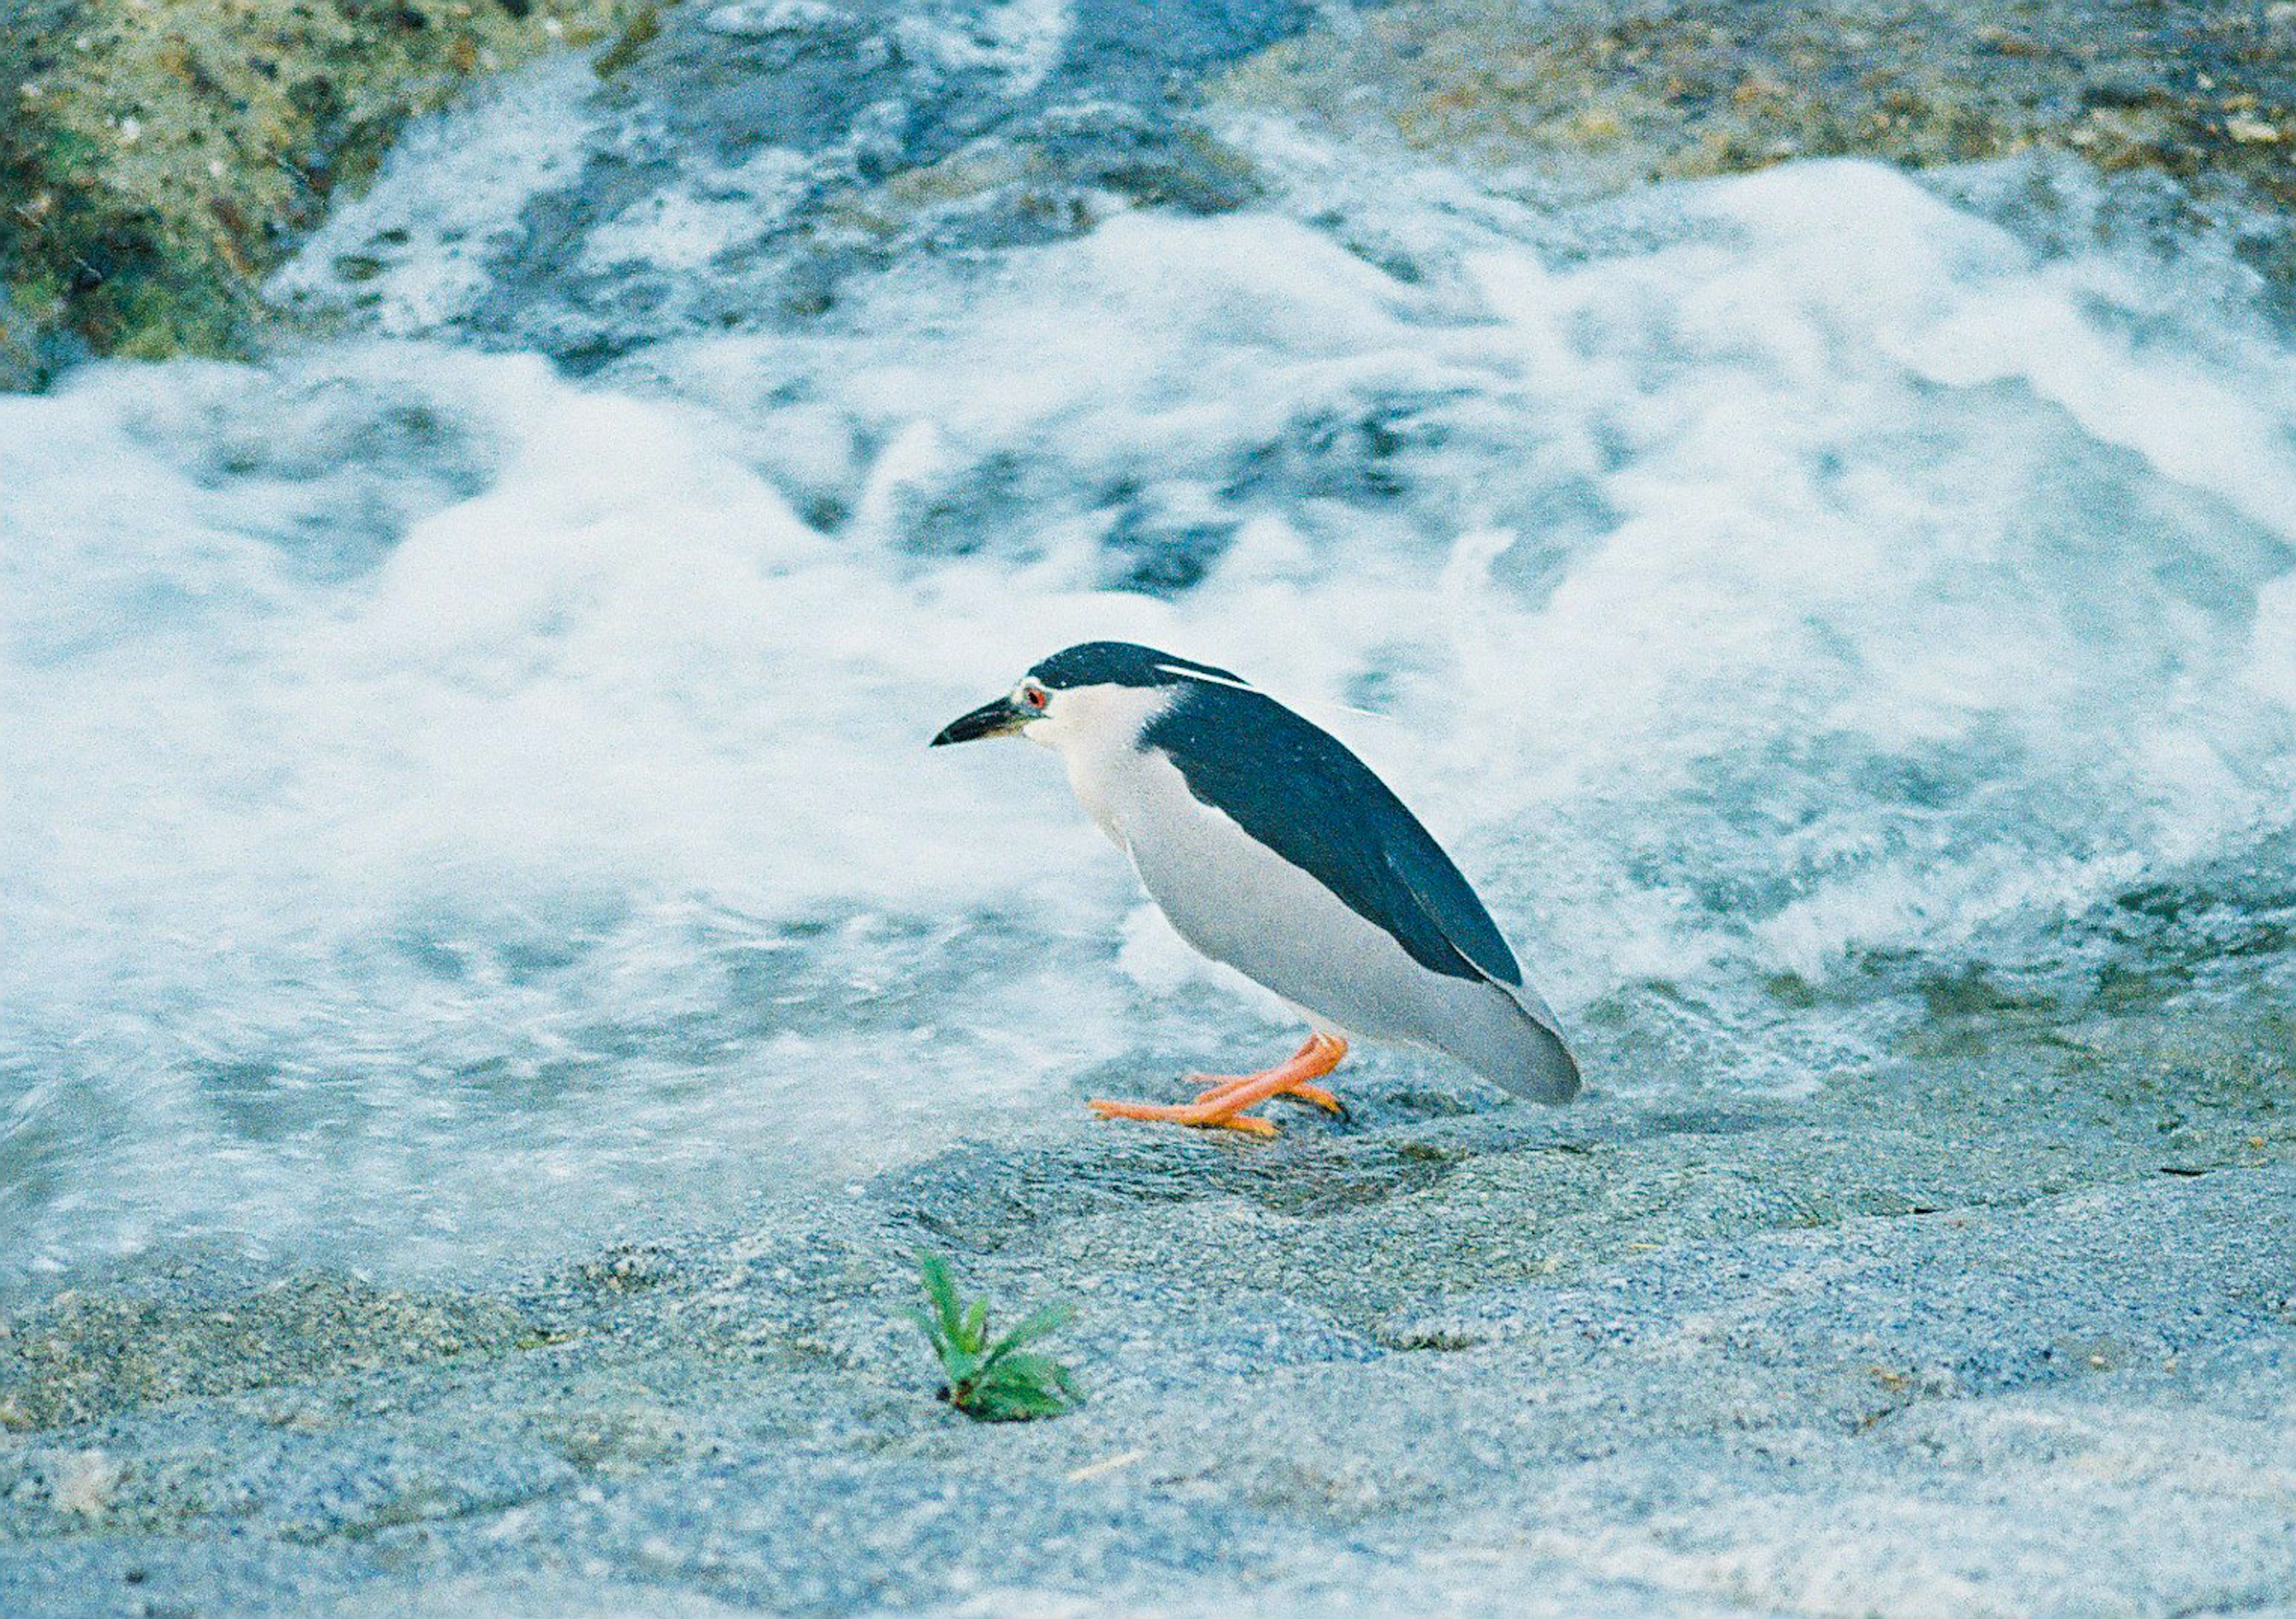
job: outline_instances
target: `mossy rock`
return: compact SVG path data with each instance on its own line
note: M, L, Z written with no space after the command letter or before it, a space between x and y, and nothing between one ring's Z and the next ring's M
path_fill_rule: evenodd
M0 387L37 386L70 360L90 354L147 357L242 353L269 320L254 290L343 187L362 186L406 119L443 105L469 81L557 48L622 37L656 9L644 0L37 0L0 20L0 196L8 207L0 234Z

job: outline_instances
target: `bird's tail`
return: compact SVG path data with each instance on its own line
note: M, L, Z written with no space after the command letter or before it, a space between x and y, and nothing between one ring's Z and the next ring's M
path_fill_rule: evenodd
M1454 980L1460 986L1453 997L1452 1014L1433 1043L1496 1084L1517 1095L1554 1105L1568 1101L1578 1092L1581 1082L1579 1066L1543 1001L1527 985L1518 991L1496 982Z
M1581 1076L1577 1059L1558 1031L1527 1017L1528 1035L1518 1043L1513 1054L1515 1059L1505 1070L1487 1071L1487 1076L1513 1092L1543 1102L1558 1104L1572 1100L1581 1087Z

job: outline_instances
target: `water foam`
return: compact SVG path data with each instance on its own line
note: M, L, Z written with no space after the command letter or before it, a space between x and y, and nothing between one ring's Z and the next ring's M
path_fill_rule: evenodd
M2295 364L2238 298L2179 295L2177 267L2038 251L2005 224L1881 168L1805 164L1563 217L1292 144L1284 203L1215 220L1127 213L1073 242L886 277L806 334L665 344L585 383L454 342L340 342L262 366L96 366L47 398L0 401L9 553L4 1217L24 1259L53 1263L190 1231L371 1255L532 1250L554 1229L725 1206L762 1181L826 1182L976 1127L1085 1129L1069 1103L1096 1064L1144 1077L1280 1034L1188 963L1069 804L1047 761L1020 749L926 753L932 729L1059 644L1120 634L1248 670L1354 740L1456 846L1611 1089L1795 1085L1885 1055L1925 976L2093 969L2081 920L2138 884L2216 884L2285 831L2296 769ZM617 224L657 258L695 223L668 206ZM409 169L375 205L419 214L430 182Z

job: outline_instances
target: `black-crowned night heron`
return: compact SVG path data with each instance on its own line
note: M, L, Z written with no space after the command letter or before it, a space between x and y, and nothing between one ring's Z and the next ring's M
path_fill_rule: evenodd
M1250 1075L1191 1075L1210 1085L1193 1103L1172 1106L1094 1100L1101 1114L1274 1134L1275 1126L1243 1111L1273 1095L1292 1095L1338 1112L1338 1099L1314 1083L1343 1059L1351 1036L1438 1049L1514 1093L1554 1103L1578 1092L1579 1071L1554 1018L1469 883L1417 819L1373 772L1337 739L1228 672L1132 643L1098 641L1072 647L1036 664L1009 693L961 716L933 739L933 746L1019 733L1061 754L1080 803L1131 860L1144 887L1184 940L1267 987L1305 1015L1314 1032L1289 1061Z

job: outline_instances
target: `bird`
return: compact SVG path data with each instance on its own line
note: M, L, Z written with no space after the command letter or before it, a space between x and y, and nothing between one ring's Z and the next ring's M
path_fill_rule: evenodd
M1228 670L1124 641L1095 641L1070 647L1033 665L1009 691L955 718L931 740L932 748L1017 734L1059 755L1079 805L1129 858L1142 886L1184 941L1273 992L1309 1024L1307 1039L1289 1060L1249 1075L1190 1075L1205 1088L1193 1102L1169 1105L1092 1098L1099 1115L1274 1136L1277 1126L1247 1110L1273 1097L1292 1097L1344 1116L1339 1098L1320 1084L1359 1039L1432 1048L1514 1094L1556 1104L1579 1090L1580 1068L1556 1020L1466 878L1399 797L1339 739Z

